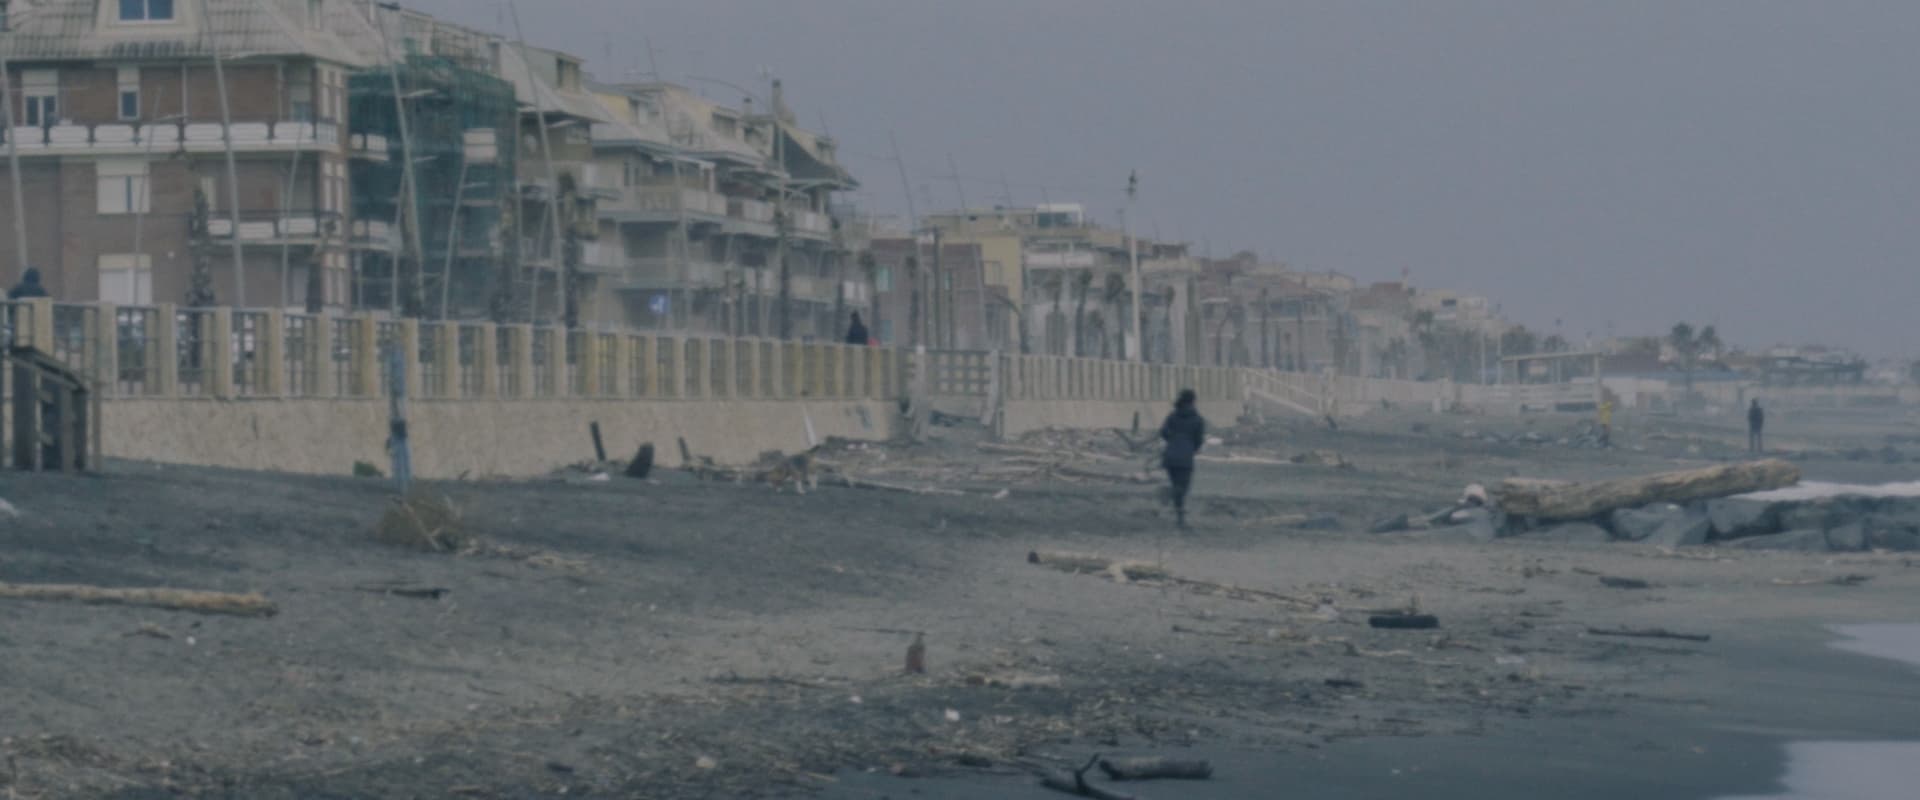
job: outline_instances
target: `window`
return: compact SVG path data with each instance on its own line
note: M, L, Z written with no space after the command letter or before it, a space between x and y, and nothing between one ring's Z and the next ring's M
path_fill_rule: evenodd
M150 256L143 254L102 254L98 260L100 299L104 302L126 305L144 305L152 303L152 278Z
M879 267L876 271L874 281L874 287L877 292L890 292L892 289L892 280L891 269L888 267Z
M9 30L8 19L8 7L9 3L5 0L0 0L0 32L4 32Z
M879 329L879 341L884 345L889 345L893 344L894 338L893 321L884 319L879 321L878 325Z
M165 22L174 20L174 0L119 0L119 20L123 22Z
M324 19L324 11L323 0L308 0L307 4L309 24L316 27L320 26Z
M58 70L28 70L23 73L22 79L26 125L30 126L49 127L59 124L58 103Z
M146 213L150 211L150 192L148 184L148 165L146 161L135 159L102 159L96 165L97 187L97 213L104 215Z
M310 122L314 120L313 83L312 70L296 68L287 74L288 115L293 122Z
M138 67L120 67L117 71L119 119L123 121L135 121L139 119L141 111L140 92L140 71Z

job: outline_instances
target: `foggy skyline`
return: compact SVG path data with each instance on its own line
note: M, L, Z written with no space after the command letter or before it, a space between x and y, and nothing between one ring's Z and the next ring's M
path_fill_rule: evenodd
M601 81L662 77L736 104L741 92L694 76L765 90L763 68L781 79L803 126L830 131L863 187L848 198L873 213L905 215L906 203L887 137L897 134L918 211L1011 203L1080 202L1101 222L1117 224L1129 170L1141 175L1133 226L1144 235L1188 241L1219 258L1245 248L1303 270L1344 272L1364 281L1397 280L1488 295L1511 319L1579 343L1588 335L1664 333L1676 320L1718 325L1726 340L1747 347L1822 341L1879 356L1912 354L1920 326L1910 307L1919 293L1915 132L1920 125L1909 80L1920 71L1920 6L1895 3L1273 3L1245 0L1180 3L1088 0L935 2L727 0L690 4L602 0L523 0L517 8L530 44L574 52ZM492 0L423 0L406 6L513 36L506 5Z

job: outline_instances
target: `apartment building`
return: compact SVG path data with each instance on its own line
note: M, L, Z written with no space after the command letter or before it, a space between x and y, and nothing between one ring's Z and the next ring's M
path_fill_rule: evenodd
M1018 352L1017 309L986 256L986 249L978 242L938 242L931 233L916 237L899 236L874 238L868 246L875 273L876 302L867 313L870 334L882 344L960 350Z
M716 102L683 85L659 82L594 86L595 94L614 119L592 129L598 181L610 197L599 204L599 263L613 278L622 317L635 327L819 340L839 339L851 312L872 305L872 286L831 212L834 194L858 185L839 163L831 139L798 128L776 80L764 103L746 97L738 107Z
M323 0L124 0L8 0L0 49L7 62L9 124L2 130L9 163L18 162L21 205L0 191L0 221L23 215L26 264L14 246L0 247L5 279L14 281L28 265L39 268L50 291L62 301L208 302L341 308L350 302L348 163L362 155L348 136L347 75L368 65L367 57L335 32L348 3Z

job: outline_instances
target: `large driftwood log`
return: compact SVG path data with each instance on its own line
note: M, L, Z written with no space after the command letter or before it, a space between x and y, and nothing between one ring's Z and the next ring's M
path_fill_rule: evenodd
M1052 769L1041 776L1040 785L1046 788L1077 796L1095 798L1095 800L1139 800L1135 796L1113 791L1087 782L1086 775L1101 759L1099 754L1095 754L1085 765L1070 773Z
M222 614L242 616L271 616L278 612L275 604L260 593L242 594L161 588L111 588L70 584L22 584L0 583L0 598L143 606L211 614Z
M1790 462L1774 459L1595 482L1559 483L1534 480L1506 480L1492 492L1502 511L1509 516L1549 521L1583 519L1616 509L1637 507L1655 503L1678 503L1774 489L1792 485L1800 480L1800 470Z

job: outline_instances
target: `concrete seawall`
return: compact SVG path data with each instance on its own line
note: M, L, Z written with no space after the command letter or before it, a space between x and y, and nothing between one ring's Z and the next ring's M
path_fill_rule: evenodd
M628 459L642 442L654 442L661 465L678 466L677 437L686 439L692 451L725 464L748 463L765 450L805 450L809 417L817 436L877 441L893 435L899 410L893 402L865 400L799 401L747 400L665 401L555 399L551 400L414 401L408 411L415 474L427 478L527 477L593 458L589 423L599 421L610 459ZM103 426L107 456L160 462L319 474L348 474L357 460L388 468L386 401L335 399L263 400L123 399L105 403Z

